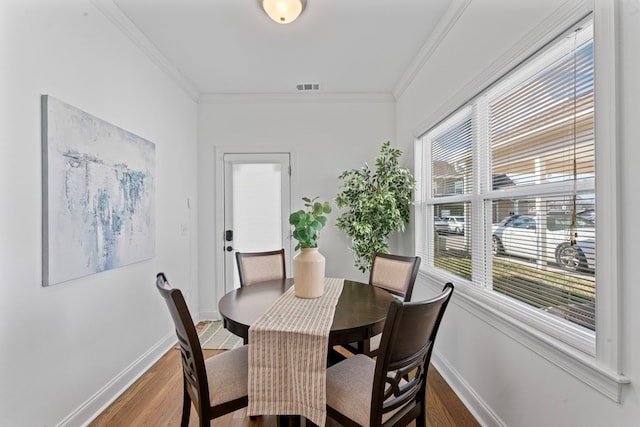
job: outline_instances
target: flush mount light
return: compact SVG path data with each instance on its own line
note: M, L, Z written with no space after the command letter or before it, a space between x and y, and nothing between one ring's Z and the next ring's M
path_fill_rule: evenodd
M281 24L287 24L293 22L299 16L306 6L306 0L261 0L262 7L272 20Z

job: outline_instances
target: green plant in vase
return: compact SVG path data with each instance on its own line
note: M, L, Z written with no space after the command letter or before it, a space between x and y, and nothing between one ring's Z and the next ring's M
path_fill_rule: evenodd
M327 219L326 215L332 211L328 202L317 201L318 197L312 198L302 197L306 210L300 210L292 213L289 218L290 224L294 226L293 236L298 242L294 250L301 250L292 258L295 296L302 298L316 298L322 296L324 290L325 258L318 250L319 231L325 226Z
M291 213L289 219L289 223L294 226L293 236L298 242L294 250L302 248L316 248L320 231L325 225L327 221L327 216L332 210L328 201L323 202L317 201L318 197L311 199L307 197L301 198L305 203L306 210L301 210Z

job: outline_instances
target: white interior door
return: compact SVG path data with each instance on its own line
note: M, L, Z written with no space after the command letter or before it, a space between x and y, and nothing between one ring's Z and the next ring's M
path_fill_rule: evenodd
M225 289L225 293L239 286L239 279L235 257L235 252L253 252L285 249L285 259L290 261L290 228L288 222L290 207L290 153L229 153L223 155L224 165L224 201ZM286 262L288 270L290 262Z

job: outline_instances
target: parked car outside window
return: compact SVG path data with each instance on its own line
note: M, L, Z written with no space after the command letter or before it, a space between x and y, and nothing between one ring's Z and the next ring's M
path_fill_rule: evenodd
M595 222L595 209L587 209L583 211L576 214L579 216L588 219Z
M530 259L537 259L541 257L540 252L547 259L554 260L562 268L569 271L593 271L595 267L595 225L593 221L579 216L576 217L575 231L577 235L574 245L570 243L571 225L572 219L570 214L548 214L546 220L547 224L544 236L538 228L535 216L527 215L513 215L492 226L492 251L494 255L513 255ZM537 241L541 242L541 248L539 251Z
M446 218L446 220L448 224L448 231L452 233L459 234L464 234L464 217L462 216L450 216Z
M435 217L434 218L434 228L436 233L441 234L447 233L449 229L449 226L447 222L441 218L437 216Z

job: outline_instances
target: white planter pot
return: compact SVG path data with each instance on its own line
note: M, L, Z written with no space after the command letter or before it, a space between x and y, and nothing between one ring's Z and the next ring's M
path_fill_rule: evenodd
M322 296L324 291L325 263L325 258L318 250L318 248L301 248L299 252L294 256L292 261L294 282L294 288L295 296L302 298L316 298Z

